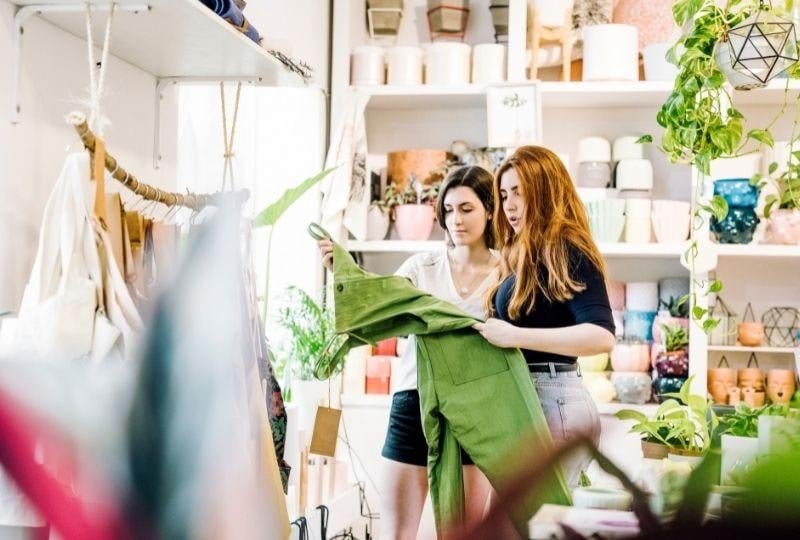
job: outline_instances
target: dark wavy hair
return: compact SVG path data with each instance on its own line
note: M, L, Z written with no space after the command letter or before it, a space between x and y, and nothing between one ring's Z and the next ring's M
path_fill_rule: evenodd
M463 186L471 189L476 195L484 207L488 216L492 216L494 212L493 174L479 166L464 166L450 173L444 181L440 189L436 203L436 218L439 225L446 230L445 213L445 196L450 189ZM495 244L494 228L488 221L484 233L484 239L487 247L494 248Z

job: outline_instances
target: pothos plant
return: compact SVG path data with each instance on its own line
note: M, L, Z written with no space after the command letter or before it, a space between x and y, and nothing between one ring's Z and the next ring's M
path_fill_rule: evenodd
M745 133L745 117L735 106L732 92L714 58L715 47L726 40L728 31L760 9L772 9L771 5L759 0L676 0L673 4L673 16L678 26L684 30L682 36L668 52L667 59L680 69L672 90L657 115L657 122L663 129L660 148L672 163L692 164L703 177L710 175L711 161L721 157L734 157L753 147L773 147L774 141L770 129L785 112L788 104L788 80L783 104L773 119L764 127L751 129ZM693 182L693 216L690 243L685 256L695 276L695 261L699 253L698 233L711 215L721 222L728 214L728 205L722 197L716 196L707 201L701 199L702 181ZM698 296L721 292L723 284L718 280L695 280L695 286L691 296L691 317L708 333L715 329L720 321L698 303ZM789 69L789 78L800 75L800 68L796 65ZM639 139L640 143L652 143L652 136L646 135ZM798 119L796 114L792 139ZM762 179L754 179L755 184Z

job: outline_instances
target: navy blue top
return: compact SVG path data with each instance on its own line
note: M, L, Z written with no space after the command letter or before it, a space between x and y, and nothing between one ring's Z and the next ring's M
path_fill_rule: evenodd
M574 250L570 262L570 274L573 279L587 287L581 292L575 293L572 299L565 302L550 302L542 295L537 295L534 310L527 314L521 314L519 319L510 319L508 309L516 282L515 275L509 276L500 286L494 301L495 316L517 326L532 328L560 328L585 323L591 323L606 329L614 335L615 327L605 282L600 270L580 251ZM567 356L522 349L528 365L551 362L562 363L575 363L576 357ZM541 275L546 283L548 271L540 266Z

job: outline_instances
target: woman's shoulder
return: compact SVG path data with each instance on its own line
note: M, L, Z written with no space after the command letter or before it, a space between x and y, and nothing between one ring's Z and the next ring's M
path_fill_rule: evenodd
M402 275L408 277L412 275L416 276L423 271L443 265L446 259L446 249L418 253L413 255L404 261L396 273L398 275Z

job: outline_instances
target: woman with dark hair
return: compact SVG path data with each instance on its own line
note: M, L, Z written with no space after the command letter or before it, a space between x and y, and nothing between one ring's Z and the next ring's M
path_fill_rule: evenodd
M500 280L489 293L486 308L494 318L474 326L487 340L496 346L521 349L526 359L553 438L557 443L584 433L599 443L600 423L596 406L583 384L575 357L610 352L615 346L615 329L606 286L604 261L591 236L585 210L569 175L561 161L553 152L538 146L520 147L501 167L494 179L494 195L498 201L494 213L494 227L501 251ZM568 483L574 487L590 461L589 453L577 454L562 465Z
M447 247L441 250L417 254L406 260L396 273L411 280L417 288L460 307L464 311L482 319L486 316L484 297L497 281L499 254L493 250L493 233L491 225L494 202L491 173L480 167L470 166L453 171L443 183L436 205L436 219L447 235ZM417 379L416 345L414 336L409 336L409 343L399 364L400 369L391 376L400 380L392 400L388 429L382 454L385 459L381 495L381 538L396 539L416 539L424 503L428 490L427 465L427 444L423 433ZM466 522L475 522L481 518L491 489L487 479L472 463L468 455L462 451L466 501ZM324 264L330 267L332 244L328 239L319 242Z

